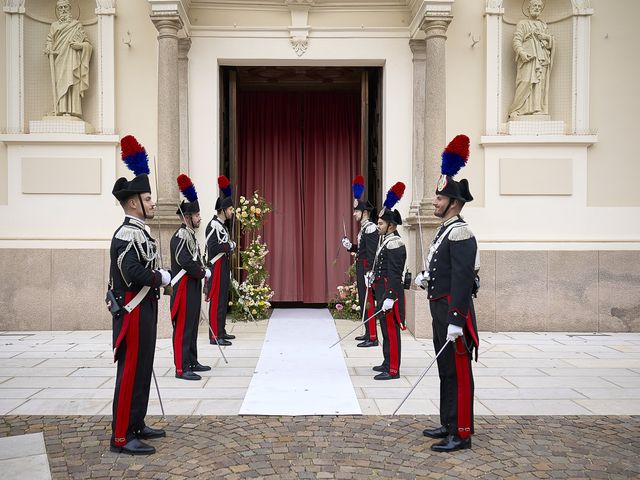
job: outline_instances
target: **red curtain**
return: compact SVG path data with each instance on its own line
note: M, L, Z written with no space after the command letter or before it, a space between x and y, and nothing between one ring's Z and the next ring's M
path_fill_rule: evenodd
M360 157L360 97L358 92L242 92L238 93L238 165L240 194L250 196L257 189L271 204L274 210L261 232L270 252L266 261L274 294L273 301L324 303L334 295L337 286L345 281L345 272L352 261L344 249L337 256L344 220L348 235L353 238L356 227L351 219L352 203L350 184L356 172Z

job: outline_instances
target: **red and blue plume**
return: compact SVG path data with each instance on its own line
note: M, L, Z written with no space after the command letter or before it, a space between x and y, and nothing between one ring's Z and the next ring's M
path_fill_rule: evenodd
M218 177L218 185L225 197L227 197L231 196L232 192L232 190L231 185L229 179L225 176L223 175Z
M177 183L179 188L181 192L188 202L194 202L198 200L197 192L194 185L191 180L188 176L184 174L180 174L177 178Z
M135 137L131 135L127 135L121 139L121 151L122 159L128 168L130 170L137 176L143 174L150 174L148 157L145 148L137 141Z
M392 210L398 202L403 196L405 191L405 184L401 182L396 182L398 183L394 184L388 192L383 206L387 209Z
M364 177L361 175L359 175L354 178L352 185L353 196L355 200L360 200L364 192L365 187L364 184Z
M466 135L460 134L455 137L446 147L442 154L441 173L444 175L452 177L458 173L460 169L466 165L469 155L469 148L470 140Z

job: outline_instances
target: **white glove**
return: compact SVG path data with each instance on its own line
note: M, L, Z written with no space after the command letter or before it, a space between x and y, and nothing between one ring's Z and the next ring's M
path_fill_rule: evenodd
M210 269L209 268L205 268L205 280L208 280L211 276L212 274Z
M230 247L230 251L232 251L236 249L237 243L232 240L229 241Z
M421 271L416 277L414 281L415 285L421 288L425 288L424 283L426 279L425 274L424 276L424 271Z
M373 277L373 273L370 271L364 274L364 281L367 288L371 288L372 287L374 278Z
M463 334L463 328L452 324L448 324L447 335L447 340L454 342L456 338L462 336Z
M352 247L353 246L349 239L347 237L343 237L342 240L342 244L345 249L350 250Z
M395 302L394 301L394 300L388 298L386 299L385 299L382 306L382 310L386 312L392 308Z
M158 271L160 272L162 277L161 284L163 287L171 283L171 275L167 270L163 269L159 269Z

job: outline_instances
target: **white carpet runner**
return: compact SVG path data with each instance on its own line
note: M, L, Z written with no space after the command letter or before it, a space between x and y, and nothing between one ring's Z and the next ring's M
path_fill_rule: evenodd
M311 415L362 414L339 344L329 348L339 337L332 317L327 309L276 309L270 318L265 339L257 366L239 413L243 415Z

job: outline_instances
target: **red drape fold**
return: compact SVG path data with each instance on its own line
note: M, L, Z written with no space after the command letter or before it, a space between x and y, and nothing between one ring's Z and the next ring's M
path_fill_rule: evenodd
M345 272L351 262L348 254L342 250L334 264L343 232L343 218L349 235L353 242L357 227L351 219L351 181L357 172L360 156L360 92L253 92L241 91L238 95L238 165L240 194L250 196L256 189L271 203L273 210L261 233L270 251L266 261L274 294L273 301L324 303L335 294L335 288L345 280Z

